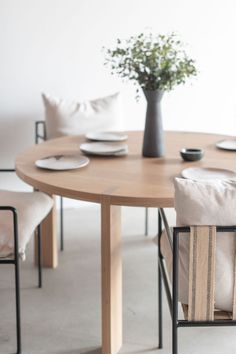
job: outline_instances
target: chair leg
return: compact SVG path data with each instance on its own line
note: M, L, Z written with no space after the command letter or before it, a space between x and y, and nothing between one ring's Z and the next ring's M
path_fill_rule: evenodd
M15 260L15 289L16 307L16 330L17 348L17 354L20 354L21 352L21 322L20 303L20 280L19 263L18 254Z
M11 207L5 207L6 210L11 210L13 214L13 218L14 240L14 260L11 262L14 264L15 272L15 291L16 313L16 332L17 350L17 354L21 354L21 319L20 298L20 272L19 259L19 255L18 250L19 252L18 241L18 223L17 212L15 208ZM4 207L1 207L2 210L4 210Z
M64 233L63 216L63 199L64 198L60 197L60 250L63 251L64 249Z
M42 286L42 249L41 232L41 223L37 228L37 233L38 249L38 287L41 288Z
M148 234L148 212L149 212L148 208L145 208L145 236L149 235Z
M177 326L178 318L178 272L179 274L178 265L179 267L178 253L179 245L178 236L175 230L174 229L173 238L173 253L172 276L173 278L172 283L173 281L172 288L172 299L173 303L172 304L173 308L172 313L172 354L178 354L178 324Z
M158 264L158 333L159 343L158 347L159 349L163 348L163 320L162 301L162 276L161 272L160 263L159 263L162 256L160 246L161 248L161 240L162 226L162 222L160 212L158 208L158 234L157 236L158 240L157 244L158 248L158 258L157 256Z
M176 325L173 320L172 327L172 354L178 354L178 332L177 334L178 329L177 325Z
M159 343L158 348L161 349L163 348L163 321L162 304L162 286L161 271L159 263L158 266L158 333Z

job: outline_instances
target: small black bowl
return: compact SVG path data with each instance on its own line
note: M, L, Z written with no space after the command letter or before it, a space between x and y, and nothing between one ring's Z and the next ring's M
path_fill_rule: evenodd
M180 150L180 154L182 158L186 161L197 161L201 159L204 155L204 150L202 149L188 148L184 148Z

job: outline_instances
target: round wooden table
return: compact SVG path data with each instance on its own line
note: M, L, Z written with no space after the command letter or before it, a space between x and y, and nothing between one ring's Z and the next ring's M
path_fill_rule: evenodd
M141 153L143 132L128 132L129 155L122 157L90 157L90 164L82 169L56 172L39 169L34 164L35 160L51 155L78 153L80 144L86 140L83 136L65 137L48 141L30 148L18 156L16 160L16 170L19 177L32 186L51 195L59 195L70 198L94 202L101 204L101 220L102 230L101 234L102 282L102 354L113 354L118 352L122 344L122 284L121 237L120 233L121 219L120 206L167 207L173 207L174 197L173 178L179 175L183 169L191 166L214 167L236 170L236 153L217 149L214 143L226 137L218 135L198 133L166 132L166 153L164 158L142 158ZM57 266L57 248L55 230L52 225L55 216L53 211L46 220L44 229L48 233L43 238L43 253L44 261L47 266ZM206 151L204 158L197 162L184 162L179 155L179 150L184 147L191 148L202 148Z

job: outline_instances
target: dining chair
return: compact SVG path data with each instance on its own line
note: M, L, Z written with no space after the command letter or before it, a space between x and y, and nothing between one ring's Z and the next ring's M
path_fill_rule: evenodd
M170 228L164 209L160 208L158 212L159 227L158 232L158 312L159 334L159 348L163 348L163 338L162 287L163 283L165 290L172 320L172 354L178 354L178 329L188 327L231 326L236 326L236 283L235 262L236 222L233 211L231 214L230 207L235 206L236 188L236 182L214 181L206 182L184 181L175 181L175 205L177 216L177 226ZM195 183L193 195L189 193L189 186L185 189L184 184L188 183L192 188ZM182 306L182 317L179 313L179 302ZM193 198L198 195L200 201ZM188 210L191 204L192 209ZM220 225L216 224L217 220Z
M0 190L0 264L10 264L14 265L15 275L15 292L16 314L16 328L17 354L21 354L21 326L20 291L20 270L19 259L24 260L26 247L35 229L37 229L37 252L38 280L38 287L42 288L42 273L41 250L41 223L50 211L53 205L53 202L51 198L42 192L19 192L4 190ZM13 169L0 169L0 172L13 172Z

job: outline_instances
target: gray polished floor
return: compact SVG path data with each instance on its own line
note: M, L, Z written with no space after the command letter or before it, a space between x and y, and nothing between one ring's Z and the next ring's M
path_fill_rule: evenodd
M22 265L21 277L22 281L22 316L23 354L99 354L101 345L100 304L100 233L99 206L93 205L87 207L66 210L65 217L66 230L65 251L59 255L60 266L55 270L44 269L43 289L36 289L37 274L32 261L32 244L29 248L27 260ZM164 300L164 349L158 351L157 322L156 248L153 241L156 231L156 210L152 209L150 219L150 237L144 237L144 209L130 208L123 208L123 304L124 326L124 343L121 354L144 353L151 354L155 353L166 354L171 354L171 321L165 297ZM236 328L200 328L196 329L179 329L179 354L223 354L236 354ZM13 273L10 266L0 265L0 354L13 353L15 347L13 282Z

